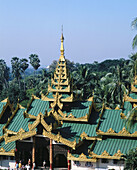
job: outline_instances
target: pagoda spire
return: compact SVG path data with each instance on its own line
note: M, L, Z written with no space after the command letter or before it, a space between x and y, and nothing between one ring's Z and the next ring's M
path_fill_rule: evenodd
M61 55L59 60L61 61L65 61L64 50L64 40L63 31L63 27L62 25L62 29L61 40L61 48L60 49Z

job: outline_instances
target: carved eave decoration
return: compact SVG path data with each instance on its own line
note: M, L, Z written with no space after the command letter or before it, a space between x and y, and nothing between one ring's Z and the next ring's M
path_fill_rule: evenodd
M123 155L120 150L116 151L118 152L111 156L110 154L109 156L109 154L105 149L104 152L103 151L101 155L99 155L94 153L93 151L88 154L94 158L98 158L107 159L121 159L122 154Z
M64 118L68 115L67 114L62 112L61 109L58 109L58 113Z
M133 105L133 109L135 107L137 107L137 104L134 103Z
M47 124L44 119L44 115L40 112L37 117L33 124L28 124L29 131L30 131L36 128L39 123L41 123L43 126L47 131L51 131L52 129L52 124L50 125Z
M14 109L14 113L13 111L12 114L10 118L9 117L7 122L6 125L3 126L3 130L7 127L15 115L19 109L22 109L22 106L18 103L17 102L17 106L15 110Z
M12 105L7 97L6 100L5 98L2 102L1 100L2 103L6 103L6 105L10 107L11 111L13 111L13 103Z
M58 84L62 86L64 86L65 84L65 86L69 85L70 81L68 78L67 78L65 82L64 83L61 79L60 82L58 78L57 81L57 83L52 77L51 82L51 84L55 85L59 85Z
M123 129L117 133L111 128L107 130L109 131L105 132L104 132L100 130L98 130L95 132L99 135L103 135L112 136L117 136L130 137L137 137L137 131L136 131L133 133L132 134L127 131L125 127L123 127Z
M41 100L46 101L52 101L52 102L56 100L53 98L49 98L42 93L41 94ZM47 94L48 96L48 93Z
M23 114L24 118L37 119L37 116L32 115L27 113L27 112L26 110Z
M35 129L31 131L25 132L25 130L21 128L14 136L8 137L8 135L4 135L5 143L6 144L10 142L18 140L22 140L26 138L28 138L32 136L36 135L37 131L36 133L36 129Z
M7 98L2 101L0 102L2 103L6 103L6 105L3 105L3 108L1 113L0 114L0 120L1 118L9 105L10 108L12 113L13 110L13 106L10 102L8 98Z
M96 154L92 151L90 151L89 155L95 158L99 158L112 159L120 159L121 157L121 155L123 155L120 150L116 151L118 152L113 155L114 156L109 155L109 153L105 150L104 150L101 155Z
M124 101L135 102L137 102L137 99L134 99L130 97L125 94L124 97Z
M76 148L76 138L74 141L70 141L64 138L59 134L61 133L59 133L56 135L53 134L53 133L45 131L44 129L43 131L43 135L58 142L59 144L59 142L64 144L74 149Z
M52 115L58 122L59 123L62 119L62 117L55 111L53 110L55 109L51 110L48 114L48 115Z
M77 117L73 117L75 116L71 113L67 116L66 117L66 113L64 117L63 116L58 118L60 119L58 120L71 121L77 121L84 122L88 122L92 109L93 105L93 101L92 103L89 107L89 111L85 116L76 118Z
M70 85L67 85L69 86L64 89L62 88L64 87L59 86L61 87L55 86L55 90L54 88L51 88L53 87L48 84L48 91L51 92L70 92Z
M121 119L127 119L127 118L124 113L120 112L122 113L120 113Z
M18 133L13 131L12 131L6 128L4 130L4 135L8 136L9 135L16 135Z
M13 149L9 151L7 153L3 147L1 148L0 149L0 155L15 156L15 152L14 149Z
M73 94L72 92L71 95L68 97L64 99L62 97L61 102L73 102L74 99Z
M4 139L4 135L3 135L1 136L0 137L0 142Z
M93 137L95 136L91 137L89 137L84 131L80 136L82 140L86 139L87 140L102 140L102 138L97 136Z
M90 157L92 158L87 158L86 155L82 153L82 154L78 156L80 157L75 157L70 153L68 153L67 158L69 160L77 161L90 162L97 162L97 159Z
M116 110L120 110L120 107L117 105L115 109Z
M87 99L89 100L86 101L92 101L93 103L93 96Z
M62 117L64 118L60 117L59 116L59 120L68 121L74 121L87 122L88 120L88 114L87 114L84 116L79 118L73 117L75 116L71 113L67 116L69 117Z
M54 108L57 104L60 109L64 108L63 107L63 103L60 102L60 100L62 96L63 95L59 95L58 91L54 96L53 94L54 99L55 99L53 103L51 103L51 107Z
M134 81L135 82L131 83L131 91L133 92L137 92L137 88L134 86L137 85L137 76L135 76Z

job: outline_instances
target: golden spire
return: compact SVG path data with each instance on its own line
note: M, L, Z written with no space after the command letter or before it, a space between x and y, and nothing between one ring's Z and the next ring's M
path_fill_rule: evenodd
M65 61L64 52L64 43L63 30L63 25L62 27L62 31L61 40L61 44L60 53L61 51L60 61Z

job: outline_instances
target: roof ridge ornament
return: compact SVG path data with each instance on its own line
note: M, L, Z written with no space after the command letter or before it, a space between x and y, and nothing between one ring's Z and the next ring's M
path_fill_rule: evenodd
M64 50L64 41L63 30L63 26L62 24L62 28L61 41L61 45L60 49L61 55L59 60L61 61L65 61Z

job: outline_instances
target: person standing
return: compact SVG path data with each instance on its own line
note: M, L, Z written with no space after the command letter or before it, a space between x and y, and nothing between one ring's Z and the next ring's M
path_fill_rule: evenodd
M21 170L22 166L21 161L19 163L19 170Z
M15 165L15 169L18 170L19 165L17 161L16 161Z
M35 168L35 162L33 162L32 166L32 170L36 169Z

